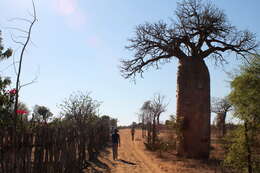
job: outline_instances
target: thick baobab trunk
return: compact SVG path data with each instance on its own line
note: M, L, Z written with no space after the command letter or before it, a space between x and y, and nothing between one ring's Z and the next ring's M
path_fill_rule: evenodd
M197 158L209 158L210 142L210 81L209 72L204 60L194 57L192 58L184 58L179 61L178 71L177 78L177 120L179 124L178 135L177 147L177 151L178 155L186 157Z
M217 127L217 136L219 137L223 137L225 135L226 131L225 124L226 112L222 112L224 113L217 113L217 125L216 123Z

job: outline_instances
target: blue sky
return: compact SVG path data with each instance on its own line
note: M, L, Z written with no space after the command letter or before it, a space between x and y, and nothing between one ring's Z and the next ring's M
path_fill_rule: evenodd
M118 68L120 58L131 57L132 53L123 48L128 44L127 39L132 37L136 25L146 22L155 22L159 20L169 20L170 17L175 19L174 12L177 1L171 0L53 0L35 0L38 20L33 29L32 38L34 44L30 44L24 57L24 62L22 72L22 81L28 82L38 75L37 82L22 89L21 98L31 109L35 104L48 106L55 115L59 114L58 105L74 91L90 91L93 98L103 102L100 108L100 114L107 114L118 119L121 125L129 124L133 121L137 121L137 113L143 102L153 97L154 93L160 93L166 96L170 102L167 112L162 115L162 120L167 119L169 114L174 114L176 110L176 70L178 63L175 59L172 63L164 65L160 70L150 70L145 73L143 78L138 78L136 84L122 78ZM260 15L259 10L260 0L210 0L225 11L231 23L241 29L248 29L255 33L260 39ZM8 21L15 17L22 17L31 18L27 11L32 11L31 0L1 0L0 11L0 28L3 32L5 47L18 48L19 46L13 43L10 38L11 33L19 37L19 32L7 28L14 26L21 28L27 27L20 21ZM230 89L227 76L225 71L232 71L239 63L233 54L227 57L230 63L224 66L215 66L213 61L207 60L211 76L211 95L221 97L227 95ZM14 79L14 68L5 69L12 63L11 59L0 63L0 76L10 76Z

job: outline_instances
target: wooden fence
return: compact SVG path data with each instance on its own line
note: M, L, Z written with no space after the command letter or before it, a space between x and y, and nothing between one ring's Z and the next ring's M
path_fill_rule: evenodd
M98 152L109 140L109 128L106 123L96 123L95 126L86 124L82 124L81 126L71 125L55 125L41 124L33 127L15 131L11 128L0 128L0 173L74 173L79 173L84 171L82 170L88 166L87 161L95 158Z

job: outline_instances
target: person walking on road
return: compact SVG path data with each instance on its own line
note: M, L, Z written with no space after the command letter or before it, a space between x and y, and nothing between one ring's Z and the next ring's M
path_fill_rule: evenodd
M114 160L118 160L118 147L120 147L120 135L118 133L118 129L115 129L113 134L112 135L112 143L113 157Z
M132 141L134 141L135 130L134 125L131 129Z

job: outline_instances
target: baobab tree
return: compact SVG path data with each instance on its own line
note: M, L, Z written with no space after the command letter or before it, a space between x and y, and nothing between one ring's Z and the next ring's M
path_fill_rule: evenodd
M210 146L210 77L208 69L205 63L205 58L213 58L218 62L222 62L226 61L227 56L224 57L224 53L234 52L239 57L246 59L248 53L253 53L258 45L254 34L247 30L243 31L238 30L228 22L227 18L224 12L211 3L206 3L201 0L184 0L177 5L176 16L176 20L172 19L170 24L162 21L155 23L146 23L136 27L135 36L129 40L130 44L126 48L135 52L133 58L121 60L121 73L124 78L130 78L134 79L138 73L142 76L144 71L151 67L159 68L163 64L171 62L172 58L177 58L179 62L177 77L177 118L182 126L179 134L177 149L178 154L182 156L201 158L208 158Z
M140 110L141 112L139 115L143 125L145 124L147 131L147 142L152 148L154 147L157 140L157 138L159 130L159 122L161 114L166 111L167 104L165 102L165 96L164 96L160 94L155 94L152 100L145 101L142 106ZM143 136L144 138L144 133Z
M211 103L211 112L212 112L217 114L216 119L216 123L218 134L216 134L220 137L222 137L224 136L226 132L225 123L226 116L228 111L230 111L232 106L227 97L221 98L219 98L213 97Z
M156 94L153 99L150 106L151 106L152 118L152 145L154 146L158 136L159 130L159 122L161 114L166 111L167 104L165 102L165 96L164 96L160 94Z
M168 104L165 103L165 96L164 96L160 94L155 94L151 104L153 114L156 119L157 122L153 124L157 124L157 127L159 127L160 123L160 117L162 113L166 111L166 108ZM159 128L157 128L158 133L159 132Z
M152 101L148 100L144 102L140 110L141 112L142 119L143 121L143 125L145 125L145 129L147 130L147 140L149 145L151 142L152 136L151 138L152 126L152 113L151 102Z

